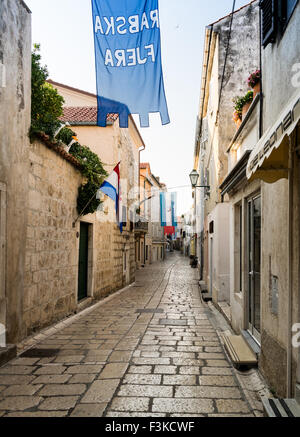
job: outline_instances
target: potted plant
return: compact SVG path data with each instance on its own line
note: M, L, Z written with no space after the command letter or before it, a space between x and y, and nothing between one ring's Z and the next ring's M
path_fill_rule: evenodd
M242 121L242 117L243 101L243 97L237 97L233 99L234 107L233 120L236 124L238 128L239 127Z
M252 90L251 90L246 93L246 94L243 98L242 115L242 119L244 118L253 100L253 96L254 94Z
M238 129L242 122L242 117L241 113L240 113L235 110L233 114L233 120L235 123Z
M248 78L247 82L249 87L251 87L253 90L253 98L260 92L261 76L261 71L259 70L257 70L251 74L250 75Z

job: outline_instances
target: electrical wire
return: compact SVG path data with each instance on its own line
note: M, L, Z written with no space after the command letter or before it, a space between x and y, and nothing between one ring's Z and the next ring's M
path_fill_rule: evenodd
M221 80L221 84L219 97L218 106L216 114L216 118L213 131L212 138L210 145L209 158L207 162L209 164L211 159L212 147L212 146L214 139L215 133L215 129L218 123L219 117L219 112L224 84L225 75L226 69L229 50L232 32L232 27L234 15L235 10L236 0L233 0L233 4L231 16L230 25L227 44L224 63L222 76Z

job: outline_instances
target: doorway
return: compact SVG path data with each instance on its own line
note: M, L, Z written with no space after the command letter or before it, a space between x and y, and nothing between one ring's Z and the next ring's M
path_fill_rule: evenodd
M129 259L130 261L130 253L129 249L125 249L123 255L123 275L125 275L125 282L127 286L130 282L130 264Z
M209 291L212 296L213 292L213 238L210 238L209 241L209 276L210 280L209 285L210 283L209 287L210 287Z
M5 345L5 336L6 314L6 258L6 202L6 185L0 182L0 330L2 334L0 333L0 347ZM2 344L1 342L2 338Z
M259 343L261 336L261 257L261 197L260 195L253 198L248 201L248 297L247 301L248 305L247 311L248 313L248 330L256 339Z
M85 299L88 295L88 261L89 239L89 223L80 222L80 232L79 251L78 274L78 301Z

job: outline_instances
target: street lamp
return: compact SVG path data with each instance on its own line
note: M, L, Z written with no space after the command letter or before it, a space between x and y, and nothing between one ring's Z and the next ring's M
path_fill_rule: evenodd
M197 184L199 177L199 175L196 169L194 169L190 174L189 176L191 181L192 188L195 188Z
M199 175L197 171L198 170L193 169L189 176L191 181L192 188L205 188L209 190L210 188L210 186L206 185L197 185L198 179L199 179Z

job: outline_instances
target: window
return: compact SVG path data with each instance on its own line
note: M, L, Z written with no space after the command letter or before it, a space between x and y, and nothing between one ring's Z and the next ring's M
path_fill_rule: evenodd
M262 40L262 44L264 48L270 43L275 41L276 36L277 12L277 0L262 0L260 4L261 12L261 24Z
M243 220L243 215L242 206L241 204L238 208L239 212L239 289L241 293L243 289L242 277L243 275L243 260L242 256L243 252L242 242Z
M146 260L148 260L148 245L146 245Z
M243 229L243 211L242 204L235 205L235 209L234 242L234 250L235 254L234 258L235 266L235 292L243 292L243 241L242 237Z
M261 0L260 4L261 12L261 24L262 44L264 48L270 43L274 43L279 29L282 35L286 28L290 18L299 0Z
M284 31L294 10L296 5L298 2L298 0L279 0L279 4L278 19L279 17L280 28L281 32L285 32Z

